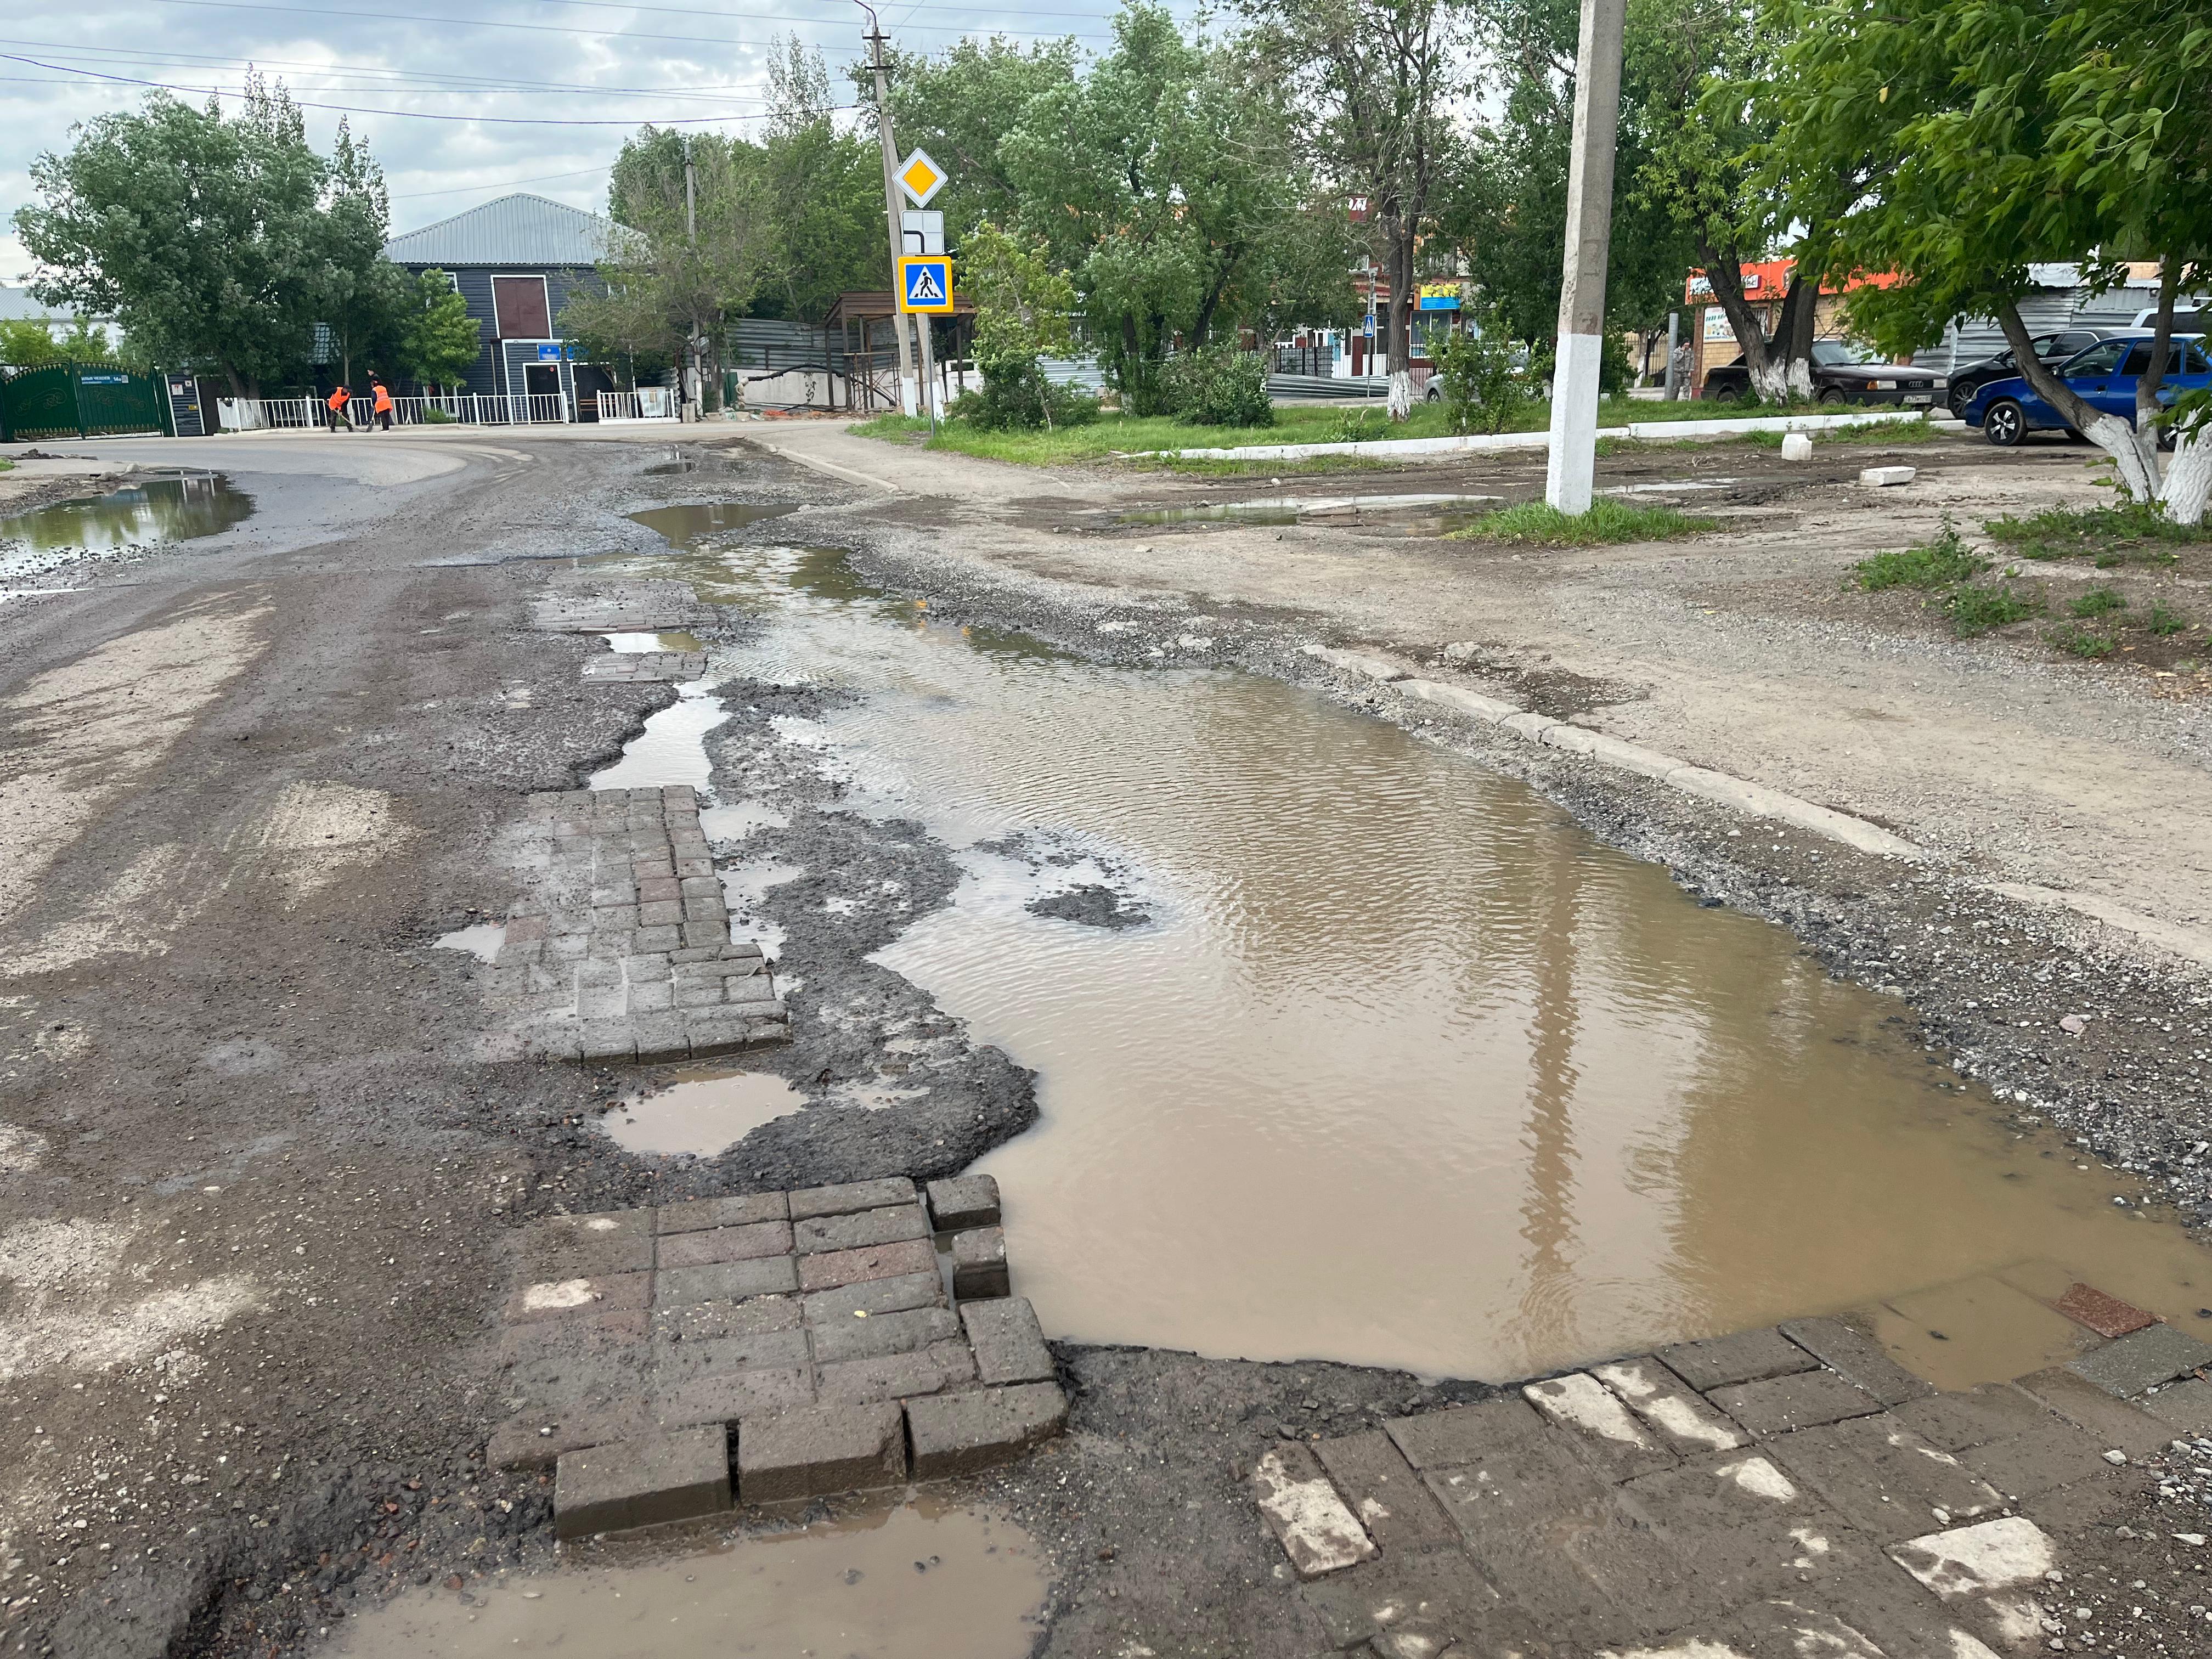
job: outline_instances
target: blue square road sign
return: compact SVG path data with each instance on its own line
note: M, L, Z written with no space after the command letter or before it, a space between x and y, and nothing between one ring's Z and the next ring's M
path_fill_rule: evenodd
M951 264L950 258L942 255L902 256L898 262L898 309L907 313L951 313L954 309Z

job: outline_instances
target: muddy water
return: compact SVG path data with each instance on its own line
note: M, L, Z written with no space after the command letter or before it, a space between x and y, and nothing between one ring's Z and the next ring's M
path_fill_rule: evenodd
M704 748L705 735L729 718L727 711L711 693L714 681L705 680L679 684L677 702L646 718L641 732L626 743L620 759L591 775L588 786L593 789L653 787L688 785L703 791L708 788L710 768Z
M253 501L218 474L154 479L98 495L66 501L32 511L0 517L0 580L33 575L88 556L120 551L130 547L190 539L217 533L251 515Z
M468 1592L475 1606L447 1591L422 1591L339 1626L325 1651L349 1659L487 1659L495 1655L560 1654L579 1659L793 1659L804 1654L840 1659L1020 1659L1034 1647L1045 1587L1032 1544L1013 1524L986 1514L945 1508L926 1500L878 1506L799 1531L741 1539L707 1547L633 1545L605 1553L609 1565L566 1565L556 1572L477 1582Z
M780 516L793 510L789 507L732 503L680 504L630 514L631 520L654 532L675 547L688 547L705 538L739 529L752 523Z
M805 1100L781 1077L726 1066L699 1066L671 1069L655 1088L618 1103L599 1120L599 1127L628 1151L646 1154L711 1157L735 1144L753 1128L803 1109Z
M871 595L834 553L701 549L655 565L774 619L761 643L726 653L719 672L836 684L863 696L786 735L851 783L864 811L918 817L958 850L969 873L952 907L918 921L883 957L1040 1076L1041 1125L985 1162L1002 1183L1017 1281L1054 1334L1260 1358L1328 1358L1492 1378L1820 1310L1848 1309L2037 1259L2192 1326L2212 1287L2212 1261L2175 1229L2113 1206L2114 1179L2007 1130L1994 1107L1902 1037L1894 1002L1827 981L1778 928L1685 898L1663 872L1603 848L1530 791L1398 730L1276 683L1227 672L1103 669L1023 640L933 623L924 609ZM1152 920L1115 932L1031 911L1034 902L1103 880Z

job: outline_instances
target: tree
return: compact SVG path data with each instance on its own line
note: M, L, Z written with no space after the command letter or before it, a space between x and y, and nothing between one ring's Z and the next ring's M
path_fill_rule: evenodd
M313 319L310 292L325 165L307 148L299 112L286 94L249 75L242 111L227 120L215 100L198 111L158 93L138 112L109 114L72 130L76 140L66 155L41 154L31 168L40 200L17 211L15 228L39 266L30 287L42 301L118 319L137 346L173 363L206 362L225 375L236 396L258 396L262 379L295 374L306 362Z
M443 387L459 382L482 354L481 328L447 272L432 267L421 272L415 280L411 301L401 331L398 357L403 371L423 385Z
M73 319L65 329L57 332L54 323L40 319L0 319L0 362L15 368L32 368L59 363L107 364L119 361L101 326L82 319Z
M890 60L890 99L895 136L902 152L920 148L927 151L951 175L932 206L944 213L949 244L958 246L971 229L988 220L1000 228L1016 224L1028 207L1001 148L1007 136L1019 126L1032 100L1047 91L1065 90L1076 84L1078 53L1073 40L1045 42L1024 47L996 36L985 42L966 38L936 58L895 56ZM856 83L872 87L865 64L854 70Z
M382 249L389 236L388 200L383 175L365 146L355 141L342 117L326 174L322 210L311 222L313 262L306 280L315 320L327 326L338 355L340 382L351 384L353 358L359 353L379 372L395 373L400 356L409 286L404 272L383 258Z
M819 51L805 47L795 34L787 38L769 65L773 114L759 154L758 175L769 234L761 295L781 315L813 319L823 315L842 291L889 289L890 270L879 144L854 132L840 132L830 115L828 75Z
M974 352L984 380L981 424L990 427L1054 425L1053 391L1046 382L1038 360L1046 355L1064 355L1073 348L1071 319L1075 303L1074 285L1066 271L1054 265L1043 240L1026 240L983 220L972 228L963 245L962 287L977 307Z

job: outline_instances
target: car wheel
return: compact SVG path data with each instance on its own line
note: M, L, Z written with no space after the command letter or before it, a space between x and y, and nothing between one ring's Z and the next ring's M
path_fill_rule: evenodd
M2012 399L2000 399L1985 410L1983 425L1985 438L1993 445L2008 447L2019 446L2028 430L2023 408Z
M1836 406L1843 404L1845 401L1844 394L1838 389L1829 387L1822 390L1818 396L1819 404L1825 406Z
M1425 392L1425 402L1441 402L1443 396L1443 387L1440 380L1432 376L1427 383Z

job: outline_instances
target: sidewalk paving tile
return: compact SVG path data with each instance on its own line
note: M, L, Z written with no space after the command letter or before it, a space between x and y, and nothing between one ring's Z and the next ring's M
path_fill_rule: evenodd
M1779 1329L1828 1367L1872 1394L1885 1407L1936 1393L1936 1385L1915 1375L1887 1354L1872 1339L1833 1318L1817 1318L1784 1322Z
M1894 1408L1895 1415L1944 1451L1957 1454L1980 1445L2038 1431L2052 1420L2052 1413L2037 1400L2007 1383L1984 1383L1966 1390L1943 1393L1923 1400L1906 1402Z
M1553 1423L1577 1436L1589 1456L1619 1480L1676 1465L1679 1458L1644 1431L1623 1401L1595 1376L1577 1372L1525 1385L1522 1395Z
M1797 1431L1765 1443L1765 1449L1787 1473L1814 1491L1850 1524L1883 1545L1924 1533L1929 1527L1996 1513L2003 1506L2001 1494L1950 1453L1940 1450L1897 1417L1886 1413Z
M1390 1437L1380 1429L1317 1443L1314 1450L1336 1488L1380 1548L1388 1553L1427 1550L1455 1544L1459 1535L1435 1498Z
M2066 1367L2055 1367L2015 1379L2014 1385L2048 1409L2096 1439L2102 1447L2118 1449L2133 1458L2163 1449L2172 1437L2172 1429L2148 1409L2148 1397L2130 1403L2115 1397Z
M1760 1448L1711 1454L1667 1471L1638 1478L1622 1487L1623 1497L1662 1542L1667 1543L1722 1605L1733 1606L1755 1596L1775 1594L1876 1562L1875 1547L1808 1488L1799 1486Z
M1748 1436L1653 1357L1594 1366L1591 1373L1616 1394L1664 1443L1681 1455L1732 1449L1747 1443Z
M1662 1348L1656 1357L1702 1395L1725 1385L1759 1381L1816 1368L1820 1361L1775 1328L1766 1328Z
M1327 1477L1312 1452L1298 1444L1282 1444L1265 1451L1253 1469L1252 1482L1260 1514L1276 1536L1298 1577L1307 1580L1374 1558L1376 1547L1364 1527Z
M1875 1396L1834 1372L1819 1370L1718 1388L1708 1395L1709 1401L1759 1438L1875 1413L1881 1407Z
M2169 1325L2157 1324L2119 1339L2070 1363L2069 1369L2117 1396L2130 1396L2203 1367L2212 1366L2212 1346Z
M2038 1596L2046 1587L2046 1575L2059 1566L2057 1551L2050 1536L2027 1517L2008 1516L1927 1534L1893 1546L1887 1553L1982 1639L2004 1651L2039 1639L2044 1615Z

